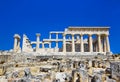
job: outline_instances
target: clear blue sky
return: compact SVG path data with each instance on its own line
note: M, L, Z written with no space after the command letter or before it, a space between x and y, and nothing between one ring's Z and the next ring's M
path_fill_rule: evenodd
M0 0L0 50L8 50L12 48L13 48L13 40L14 42L13 35L16 33L20 34L22 38L22 34L25 33L31 40L35 40L36 38L35 32L36 33L41 33L41 38L48 38L49 31L63 31L64 29L65 28L69 26L110 26L110 35L111 51L115 53L119 53L120 51L120 0Z

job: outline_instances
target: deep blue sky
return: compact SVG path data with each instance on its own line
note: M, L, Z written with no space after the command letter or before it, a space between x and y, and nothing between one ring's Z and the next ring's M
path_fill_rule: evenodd
M115 53L116 53L120 52L120 0L0 0L0 50L8 50L12 48L13 48L13 40L14 42L13 35L16 33L20 34L22 38L22 34L24 33L28 35L28 36L31 40L35 40L36 38L35 32L36 33L41 33L41 38L47 38L49 33L49 31L63 31L64 29L65 28L69 26L110 26L110 35L111 51Z

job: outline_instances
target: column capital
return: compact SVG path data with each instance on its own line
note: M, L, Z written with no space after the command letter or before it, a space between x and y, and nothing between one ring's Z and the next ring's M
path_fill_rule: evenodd
M89 34L87 35L91 37L92 35L93 34Z
M15 38L20 39L21 38L19 34L15 34L14 37Z
M63 33L62 35L64 36L67 35Z
M80 34L80 36L83 36L85 34Z
M97 36L101 36L101 34L96 34Z
M70 34L73 36L74 36L74 34Z
M109 34L105 34L105 36L109 36Z
M36 33L36 36L40 36L40 33Z

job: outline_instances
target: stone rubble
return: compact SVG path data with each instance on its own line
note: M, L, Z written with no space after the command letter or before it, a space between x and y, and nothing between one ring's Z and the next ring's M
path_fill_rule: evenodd
M9 53L8 51L9 55L1 55L0 62L0 82L120 82L120 56L118 55L113 55L105 56L100 55L94 56L95 55L87 56L83 55L79 56L78 55L74 56L70 55L62 56L57 55L51 56L43 56L37 55L30 53L13 53ZM29 55L30 54L32 55ZM3 59L4 58L6 59Z

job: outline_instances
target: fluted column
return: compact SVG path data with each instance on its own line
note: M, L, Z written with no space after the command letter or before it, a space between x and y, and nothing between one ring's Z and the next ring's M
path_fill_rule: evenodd
M72 52L75 52L75 45L74 38L74 34L72 34Z
M106 40L107 52L110 52L110 48L109 39L108 35L106 35Z
M79 51L84 52L84 46L83 39L83 35L81 33L80 36L81 48L80 47L81 50Z
M90 33L89 38L89 51L92 52L93 52L93 48L92 39L92 35Z
M65 54L66 50L66 37L65 36L67 35L63 34L63 51Z
M38 33L35 35L37 36L36 43L36 50L40 49L39 48L40 40L40 34Z
M101 47L101 37L99 33L98 38L98 51L101 52L102 52Z

